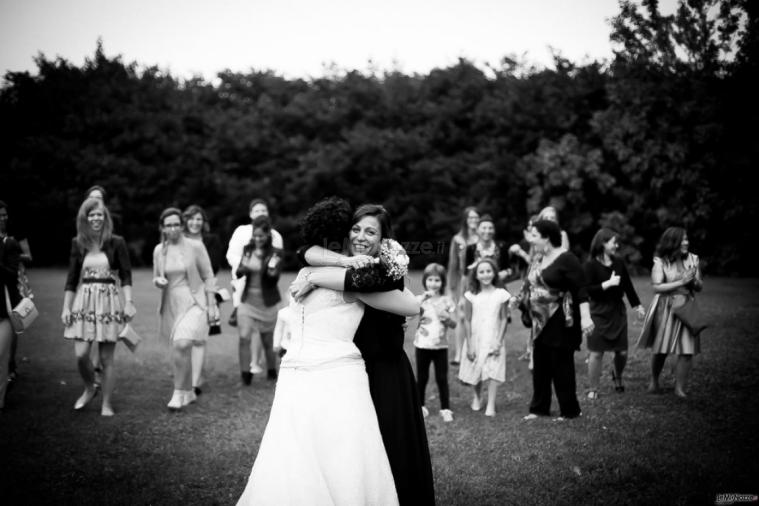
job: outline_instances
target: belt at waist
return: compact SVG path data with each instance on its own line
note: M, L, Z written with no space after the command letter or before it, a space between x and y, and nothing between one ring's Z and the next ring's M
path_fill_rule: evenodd
M83 278L81 282L84 284L95 283L99 283L114 284L116 283L115 279L111 278Z

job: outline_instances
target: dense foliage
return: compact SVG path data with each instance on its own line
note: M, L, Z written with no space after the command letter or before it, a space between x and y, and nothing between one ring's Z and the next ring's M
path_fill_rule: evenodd
M12 220L23 223L39 265L64 262L76 212L86 188L97 183L109 189L109 205L117 215L117 231L127 238L136 261L148 262L152 244L158 240L157 217L164 206L197 203L210 212L213 229L225 239L246 219L248 201L259 195L268 199L289 250L298 245L297 223L311 203L326 195L339 194L355 202L382 202L393 212L397 237L416 244L411 260L418 266L431 259L443 260L463 206L474 204L496 217L499 238L516 242L529 215L546 205L555 205L578 253L585 251L597 227L610 224L624 235L628 259L647 268L657 238L666 225L683 224L689 229L695 247L713 272L757 274L757 267L748 254L757 207L750 181L759 159L753 135L759 128L756 87L758 4L745 0L688 0L672 16L662 16L655 0L639 4L621 0L619 15L610 22L616 54L611 62L573 63L557 54L552 69L536 68L505 57L498 68L481 69L466 60L424 75L347 71L312 79L286 79L271 71L221 72L213 85L198 78L183 82L164 72L106 56L101 45L81 68L61 59L37 58L38 73L8 72L0 94L0 143L1 199L10 204Z

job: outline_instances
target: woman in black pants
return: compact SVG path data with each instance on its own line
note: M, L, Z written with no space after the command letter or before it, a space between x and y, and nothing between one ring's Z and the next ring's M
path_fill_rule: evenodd
M540 220L534 224L536 248L542 251L542 259L531 266L527 279L529 290L530 311L533 323L531 335L533 342L533 395L526 421L550 414L552 383L559 404L560 414L557 421L577 417L582 413L577 399L574 360L574 352L580 348L582 337L592 331L593 325L589 309L585 278L582 266L576 256L562 248L561 230L555 222Z

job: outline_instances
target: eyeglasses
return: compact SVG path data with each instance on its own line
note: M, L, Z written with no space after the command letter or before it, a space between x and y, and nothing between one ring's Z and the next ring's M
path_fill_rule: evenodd
M162 227L166 228L181 228L182 225L181 224L173 223L171 224L167 224Z

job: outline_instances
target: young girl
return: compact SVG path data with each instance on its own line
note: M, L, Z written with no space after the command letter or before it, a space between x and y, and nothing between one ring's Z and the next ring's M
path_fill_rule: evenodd
M455 311L455 304L449 296L443 295L446 285L446 270L441 264L431 263L423 270L422 283L426 291L417 297L421 305L419 322L414 341L417 370L417 385L422 406L423 416L428 416L429 412L425 405L425 391L427 382L429 378L429 364L434 362L435 378L439 391L441 407L440 413L445 423L453 420L452 413L449 407L449 390L447 381L448 329L456 327L456 322L453 318Z
M465 302L465 318L466 338L464 348L466 359L462 360L459 376L460 381L473 385L474 393L471 408L476 412L482 407L480 394L483 381L489 380L486 416L495 416L495 399L498 384L505 381L506 355L505 342L508 314L508 307L506 303L511 297L508 291L500 287L501 283L498 277L498 266L491 258L481 258L475 265L470 275L469 290L464 294Z

